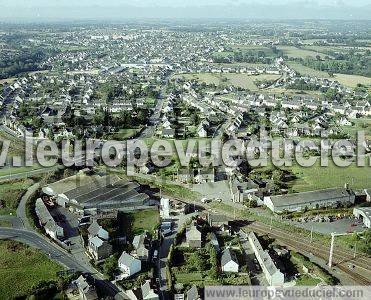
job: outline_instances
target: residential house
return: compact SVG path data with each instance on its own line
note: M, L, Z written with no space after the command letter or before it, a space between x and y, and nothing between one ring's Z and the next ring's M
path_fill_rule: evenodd
M216 234L213 232L211 232L210 235L210 244L213 246L217 253L221 252L220 251L220 247Z
M89 283L86 278L82 275L80 275L74 282L79 292L80 299L83 300L97 300L99 299L95 288L93 285L89 284Z
M129 277L141 271L141 260L138 259L129 254L124 251L120 257L118 261L118 266L119 268L126 277Z
M104 240L108 240L109 238L109 234L102 226L101 227L95 219L90 226L88 228L88 232L89 238L91 238L97 236L102 239Z
M40 197L36 201L35 206L35 210L37 217L38 217L40 226L44 228L45 232L52 238L57 240L64 237L64 232L63 227L60 226L55 220L51 214L48 208L44 202Z
M88 252L92 255L95 260L99 261L104 259L108 257L112 254L112 246L106 241L97 236L93 236L95 237L89 238L88 248Z
M221 259L221 267L223 272L229 272L238 273L239 268L239 264L236 255L232 249L228 248L227 248L223 251Z
M201 248L202 246L202 237L201 233L197 228L195 224L192 224L186 231L186 240L189 248Z
M198 173L195 177L195 181L196 183L200 183L215 182L215 172L214 168L209 168L205 169L198 169Z
M203 124L200 124L197 128L196 133L197 131L197 136L201 138L206 138L207 136L207 132L204 127Z
M192 287L187 291L186 295L186 299L189 300L200 300L201 298L196 285L192 285Z
M175 129L169 128L163 128L162 133L162 137L165 138L174 138L175 136Z
M284 274L277 268L268 252L269 251L264 251L259 241L252 231L248 236L249 242L260 265L267 280L269 285L274 286L282 286L284 282Z
M193 182L194 176L194 170L192 169L178 169L177 174L177 181L183 183L189 183Z
M132 243L134 248L133 255L134 256L138 258L142 261L146 261L149 259L149 255L151 248L152 238L150 234L146 231L144 233L135 236Z

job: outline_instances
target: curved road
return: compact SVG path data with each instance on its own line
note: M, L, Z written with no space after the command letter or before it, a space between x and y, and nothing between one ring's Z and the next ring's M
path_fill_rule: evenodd
M118 294L120 292L116 286L110 282L106 280L93 268L87 268L75 260L71 255L60 249L55 245L47 240L42 236L36 233L28 231L23 229L7 228L0 227L0 239L8 239L15 240L36 248L47 254L49 258L54 260L69 269L73 269L85 273L93 274L92 275L96 280L96 284L108 294L116 299L123 299L122 295Z
M18 241L39 249L47 254L51 258L55 260L67 268L71 269L75 269L84 272L92 272L77 262L72 259L69 255L55 246L38 234L27 230L22 229L8 228L4 228L0 227L0 239L10 239Z
M36 183L30 187L22 197L17 210L17 216L1 216L2 219L12 222L12 228L0 227L0 239L9 239L18 241L40 250L48 255L49 258L54 260L68 269L73 269L85 273L91 274L95 279L95 283L100 289L105 291L107 295L114 297L116 299L124 299L124 298L117 287L109 281L104 279L103 275L98 272L93 267L82 264L66 251L62 248L48 240L46 237L34 231L34 229L29 222L26 213L26 204L29 198L37 191L40 186L39 183Z

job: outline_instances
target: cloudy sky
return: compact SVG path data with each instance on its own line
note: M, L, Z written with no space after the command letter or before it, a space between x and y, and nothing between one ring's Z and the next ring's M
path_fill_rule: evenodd
M371 0L0 0L0 21L25 19L34 21L41 20L75 20L79 19L100 20L121 20L131 18L234 18L259 19L365 19L370 20L371 12Z

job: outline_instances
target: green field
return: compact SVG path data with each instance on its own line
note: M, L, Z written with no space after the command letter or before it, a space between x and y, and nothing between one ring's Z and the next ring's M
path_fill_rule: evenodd
M310 68L305 66L300 63L291 61L290 61L286 63L297 72L304 76L306 75L308 76L312 76L322 78L329 78L329 74L326 72L321 71Z
M267 64L259 63L251 63L239 62L235 62L233 63L213 63L212 66L219 67L231 68L236 67L243 67L250 68L261 67L263 68L268 66Z
M1 220L0 218L0 227L12 227L12 223L11 222L6 220Z
M221 84L227 85L231 85L251 90L251 91L255 91L259 90L259 89L254 82L256 81L271 80L276 80L280 78L280 75L263 74L259 75L238 74L230 73L217 74L209 73L199 73L195 74L180 74L175 76L174 78L184 78L187 80L196 80L208 84L223 85Z
M357 86L357 84L362 84L367 86L371 86L371 78L370 78L364 76L344 74L340 74L336 73L333 77L330 77L328 73L323 71L316 70L309 67L304 66L301 64L297 62L290 61L286 63L296 71L302 75L313 76L321 78L327 78L331 80L335 80L344 85L353 88Z
M57 279L56 274L57 272L62 270L62 267L50 260L43 254L37 250L31 248L20 243L12 241L0 241L0 299L11 299L25 295L28 295L33 286L44 280L48 281Z
M196 80L200 82L203 82L207 84L212 84L219 85L221 82L221 78L219 74L207 73L189 73L185 74L182 74L174 75L173 78L183 78L186 80Z
M106 138L108 138L108 137L113 140L125 140L130 138L134 136L139 133L141 129L139 128L130 128L126 129L120 129L119 131L108 135Z
M356 138L357 132L360 131L364 131L366 139L370 139L371 141L371 118L361 118L357 119L353 119L349 120L354 124L350 126L343 126L342 129L345 133L349 134L352 138Z
M296 285L299 286L315 286L322 282L321 281L321 280L317 278L313 278L313 277L307 274L302 274L296 281Z
M33 184L33 181L30 179L23 179L25 180L12 181L8 182L0 183L0 202L2 206L0 209L0 214L10 214L10 213L14 214L17 207L20 199L25 190Z
M25 145L24 142L17 138L1 130L0 131L0 149L2 149L2 140L6 140L10 141L9 151L8 155L13 155L24 156L24 149Z
M278 75L264 74L253 76L246 74L228 74L223 74L223 76L227 78L227 82L234 86L239 87L253 91L255 91L259 90L259 87L253 82L257 81L259 81L268 80L266 81L276 80L280 78L282 76Z
M124 212L119 218L119 223L120 231L130 236L131 236L143 233L144 231L148 231L152 233L157 225L158 225L160 221L159 216L159 212L155 209L149 209L147 210L141 210L130 213Z
M324 58L326 55L322 53L316 51L308 50L291 46L278 46L277 49L282 50L284 55L288 56L290 58L303 58L309 57L316 58L316 56L321 56L319 57Z
M35 166L25 167L18 167L4 168L0 168L0 177L3 176L13 175L17 174L24 173L35 170L44 168L41 165L37 164L33 165Z
M366 86L371 87L371 78L363 76L356 75L340 74L336 74L338 73L334 74L334 80L337 80L339 83L352 88L356 87L359 84L365 85Z
M296 175L297 179L291 182L290 185L295 192L300 192L337 187L343 187L345 183L348 183L352 189L362 189L371 187L371 167L357 167L354 163L348 167L337 167L330 159L328 167L320 167L319 162L317 162L313 167L302 167L298 165L293 165L291 168L292 172Z

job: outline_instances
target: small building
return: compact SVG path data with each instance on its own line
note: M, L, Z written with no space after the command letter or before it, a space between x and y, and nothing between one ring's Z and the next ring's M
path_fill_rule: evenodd
M359 207L353 209L353 215L358 219L362 219L363 223L367 228L371 228L371 207Z
M178 169L177 174L177 181L183 183L189 183L193 182L194 176L194 170L192 169Z
M351 190L343 188L332 188L330 189L326 189L314 191L298 193L283 195L264 197L264 204L274 212L277 213L281 213L285 211L291 212L296 211L301 211L305 209L317 209L321 207L326 207L333 206L341 204L354 204L355 200L355 195Z
M166 198L161 198L160 201L160 214L161 218L169 218L170 216L170 199Z
M227 248L223 251L221 259L221 267L223 272L229 272L238 273L239 268L239 264L235 253L232 249L228 248Z
M249 241L251 246L260 265L267 281L270 286L282 286L284 282L284 274L277 268L268 252L263 249L259 241L253 232L250 232L248 236Z
M80 299L83 300L97 300L99 299L95 288L93 285L89 284L87 280L84 276L80 275L74 282L79 292Z
M88 228L89 238L91 238L97 236L102 239L104 240L108 240L109 238L109 234L102 226L101 227L95 219L90 226Z
M164 128L162 131L162 137L167 138L174 138L175 134L175 129L169 128Z
M198 183L206 183L211 182L211 183L215 182L215 172L214 168L208 168L206 169L198 169L198 172L196 176L195 177L195 182Z
M201 248L202 246L202 237L201 233L197 228L195 224L192 224L190 228L187 228L186 233L186 240L189 248Z
M148 280L142 285L141 289L142 297L143 300L158 300L159 298L158 294L152 289L150 285L150 281Z
M220 247L216 234L213 232L211 232L210 235L210 244L213 246L217 253L221 252L220 251Z
M110 256L112 252L112 247L107 241L103 240L97 236L94 237L90 238L89 239L88 250L89 252L94 258L96 261L102 260Z
M118 266L119 268L126 277L129 277L141 271L141 260L138 259L129 254L124 251L120 257L118 261Z
M159 298L158 294L151 288L150 284L150 280L146 280L146 281L140 288L136 288L131 290L128 290L124 292L125 296L124 299L135 300L158 300Z
M134 251L134 256L138 258L142 261L147 261L149 258L149 253L151 249L152 238L150 234L146 231L145 232L139 235L134 236L133 241L132 243L135 250Z
M201 298L198 290L196 285L192 285L192 287L187 291L186 296L187 296L186 299L189 300L200 300Z
M48 208L44 202L40 197L36 201L35 206L35 210L37 217L38 217L40 226L44 228L45 232L52 238L56 240L64 237L64 230L55 220L51 214Z

